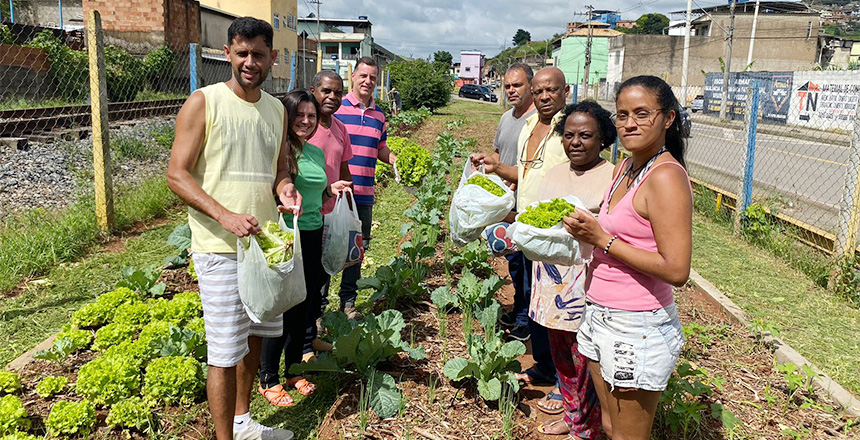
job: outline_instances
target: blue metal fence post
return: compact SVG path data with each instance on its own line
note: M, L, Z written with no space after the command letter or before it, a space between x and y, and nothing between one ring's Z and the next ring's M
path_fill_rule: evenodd
M62 31L64 29L63 20L63 11L62 0L58 0L59 18L59 26Z
M573 84L572 93L572 98L571 103L575 105L578 101L578 96L579 84Z
M288 91L292 91L296 84L296 53L295 51L291 54L290 69L290 81Z
M192 93L198 89L198 43L190 43L189 54L189 65L190 87L190 93Z
M752 202L753 179L755 155L757 127L757 121L759 106L759 84L757 80L752 80L750 86L747 96L745 112L745 123L746 153L744 163L742 186L737 203L738 207L736 214L735 225L735 232L739 232L740 230L742 216Z
M10 19L11 23L15 23L15 19L14 10L13 0L9 0L10 14Z
M619 140L617 136L616 138L612 148L611 155L611 162L616 165L618 158L618 154Z

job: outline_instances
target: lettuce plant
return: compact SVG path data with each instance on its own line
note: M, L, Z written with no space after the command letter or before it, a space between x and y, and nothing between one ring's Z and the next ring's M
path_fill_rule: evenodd
M21 381L19 376L15 373L10 371L6 371L0 370L0 395L5 394L11 394L21 389Z
M467 180L466 184L476 185L484 189L494 196L500 197L506 194L505 190L496 183L491 180L484 175L480 174L475 174Z
M141 379L139 366L131 360L116 356L101 356L83 365L79 371L76 386L76 391L96 404L109 405L136 394L140 388Z
M547 229L559 223L569 213L576 210L575 206L563 199L556 198L548 202L542 202L535 206L527 207L525 212L518 215L517 221L537 228Z
M139 303L124 304L119 306L116 310L113 319L113 323L129 326L137 330L142 329L150 320L150 303L138 302Z
M14 432L9 434L0 436L0 440L39 440L42 438L22 432Z
M63 376L47 376L40 381L36 387L36 393L42 398L49 398L61 392L65 388L68 383L68 378Z
M123 287L119 287L114 290L103 294L99 296L96 302L85 305L72 314L72 323L79 327L97 327L113 320L116 309L122 304L139 302L140 298L139 295L130 289Z
M112 346L128 340L132 339L138 330L131 325L119 323L111 323L103 327L96 331L95 338L93 345L94 350L102 351Z
M159 402L169 404L177 403L190 404L199 396L204 387L204 380L203 373L200 363L193 358L184 356L170 356L156 359L147 366L144 380L143 393L145 400L149 403Z
M163 337L169 337L170 329L170 322L163 320L159 320L155 321L152 321L143 328L140 333L138 339L142 343L148 346L151 346L152 342Z
M81 437L86 438L91 432L96 422L96 412L95 405L85 399L79 402L60 401L53 405L45 424L50 435L57 437Z
M271 266L288 261L292 258L293 252L294 235L289 232L281 230L278 222L267 221L262 228L261 232L256 235L256 239L265 256L267 263Z
M0 398L0 435L10 434L20 430L29 430L30 422L27 416L28 414L20 398L12 395L7 395Z
M158 353L146 341L138 340L128 340L112 346L105 351L103 356L108 357L115 357L123 359L132 364L139 369L144 368L150 361L156 357Z
M135 429L139 431L144 431L152 425L154 420L152 412L149 406L137 395L132 397L118 402L111 407L106 423L112 428L117 427L124 429Z
M72 344L75 349L76 350L88 349L93 340L93 333L89 330L78 329L67 323L57 335L55 339L60 339L67 338L72 340Z

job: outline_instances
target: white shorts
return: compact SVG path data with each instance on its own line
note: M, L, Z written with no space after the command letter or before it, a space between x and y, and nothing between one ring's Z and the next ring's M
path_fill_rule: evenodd
M236 366L249 352L247 340L249 336L256 336L272 338L283 336L283 322L282 315L271 321L257 324L252 322L245 310L239 296L237 270L237 254L193 253L192 257L198 278L207 343L207 363L211 366L227 368Z

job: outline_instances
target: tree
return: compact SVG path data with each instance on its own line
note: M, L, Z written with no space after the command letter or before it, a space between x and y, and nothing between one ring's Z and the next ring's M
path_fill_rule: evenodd
M401 93L403 108L407 110L425 107L431 110L442 107L447 104L453 89L453 81L447 69L443 71L435 67L436 62L432 64L422 59L392 62L388 64L392 86Z
M513 37L513 45L518 46L524 44L531 40L531 36L529 32L519 28Z
M446 72L449 71L453 61L453 57L451 53L446 51L438 51L433 54L433 63L435 67Z
M641 16L637 19L635 28L634 28L632 33L643 34L662 34L669 25L669 19L664 15L657 13L649 13Z

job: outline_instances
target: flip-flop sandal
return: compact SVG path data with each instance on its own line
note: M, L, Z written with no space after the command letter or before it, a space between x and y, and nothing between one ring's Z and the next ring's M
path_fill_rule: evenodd
M533 373L535 372L530 368L520 372L519 374L526 374L529 378L529 380L519 379L528 385L556 385L556 380L554 379L551 380Z
M560 419L542 424L538 427L538 432L545 435L570 435L570 428L569 426L567 432L561 433L555 433L547 432L546 429L550 426L555 425L559 423L566 425L563 419Z
M279 407L288 407L293 405L294 401L287 391L283 389L282 385L279 384L268 388L263 388L262 385L258 386L258 392L272 404Z
M297 378L288 379L287 382L288 385L296 388L299 393L304 396L308 396L312 394L315 390L315 385L302 377L295 377Z
M564 405L560 406L557 408L553 408L545 406L547 402L553 400L563 402L563 396L559 393L553 391L549 391L544 398L538 401L537 405L538 409L547 414L552 415L558 415L564 412Z

